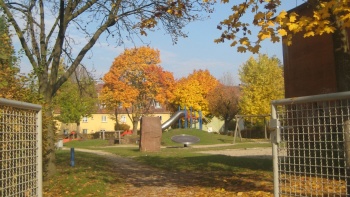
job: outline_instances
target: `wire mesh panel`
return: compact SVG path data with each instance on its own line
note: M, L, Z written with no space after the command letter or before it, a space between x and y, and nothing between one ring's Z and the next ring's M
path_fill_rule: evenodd
M37 105L3 99L0 99L0 196L8 197L13 196L19 197L36 196L42 196L42 171L41 138L41 107Z
M273 143L274 165L274 192L275 196L350 196L349 158L348 153L350 149L350 121L350 92L344 92L342 93L285 99L272 102L272 118L278 121L274 135Z

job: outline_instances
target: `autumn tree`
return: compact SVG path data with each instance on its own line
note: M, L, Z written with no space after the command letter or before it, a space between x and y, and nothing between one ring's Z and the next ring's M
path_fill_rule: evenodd
M207 99L209 104L209 112L213 115L224 121L224 133L227 133L229 124L229 122L233 120L239 111L239 104L238 106L240 95L240 91L239 87L234 85L233 81L233 77L229 73L225 73L223 77L220 79L220 83L208 93Z
M66 82L80 64L83 59L103 34L116 45L120 45L124 44L125 40L130 41L139 35L147 35L147 30L156 30L162 27L170 36L175 44L178 37L187 37L182 29L188 23L202 18L200 12L205 11L210 11L210 3L206 3L196 0L163 1L149 0L141 1L133 0L129 1L99 0L84 1L70 0L49 1L45 0L0 0L0 5L3 14L7 17L15 32L20 42L25 55L28 59L38 80L39 85L38 90L46 104L44 109L47 116L53 116L51 103L55 95L64 82ZM45 137L50 147L45 154L45 177L50 177L55 171L55 166L54 162L55 158L54 149L55 133L54 128L49 127L47 135ZM65 59L67 68L63 74L59 76L58 72L61 59ZM81 38L78 41L74 36Z
M276 42L280 41L280 36L284 37L285 44L290 45L292 44L293 35L298 34L303 34L305 38L312 36L317 36L325 34L332 34L333 42L333 50L336 69L337 83L337 87L338 91L350 91L350 54L347 28L350 28L350 5L348 1L330 0L306 0L306 5L311 11L309 16L301 15L294 11L287 12L286 10L278 11L283 1L279 0L251 0L238 3L235 2L232 8L232 14L230 15L218 25L218 29L222 30L221 36L215 42L220 43L228 40L232 46L237 46L237 50L240 52L250 51L254 53L258 53L261 46L261 42L265 40ZM250 14L253 14L253 17L246 17ZM224 3L228 3L230 0L225 0ZM255 32L254 28L259 28Z
M22 80L24 79L19 75L18 57L17 59L16 55L15 50L14 50L9 32L8 26L4 17L0 17L0 97L9 99L22 100L25 94L25 89L21 90L24 85Z
M58 120L64 123L77 123L77 133L81 132L80 131L80 122L83 117L89 117L96 110L98 102L97 96L97 92L95 88L95 82L89 72L83 66L79 66L73 74L69 78L67 82L63 84L59 91L57 92L57 96L53 99L58 108L60 113L57 117Z
M172 95L172 88L174 83L174 79L172 73L163 70L162 66L159 66L160 60L160 51L148 47L127 49L115 59L108 73L103 77L104 85L101 97L102 102L110 108L115 108L121 106L125 109L129 117L133 124L133 133L136 134L139 121L141 116L153 113L150 108L155 101L165 104Z
M240 79L241 83L241 98L239 104L240 110L240 114L245 115L261 115L270 114L270 102L273 100L284 98L284 86L283 69L278 58L272 57L270 58L266 55L260 55L255 59L252 57L245 63L240 67L239 72Z
M172 104L178 107L179 105L182 109L186 106L188 110L191 106L194 111L202 110L203 115L209 114L209 108L208 103L207 96L210 90L211 90L218 84L218 80L210 74L209 70L194 70L192 74L187 77L182 78L177 82L175 86L174 95L172 99Z

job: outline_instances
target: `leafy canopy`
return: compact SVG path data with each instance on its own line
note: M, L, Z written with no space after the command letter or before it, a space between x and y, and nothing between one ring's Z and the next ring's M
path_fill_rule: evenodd
M148 47L127 49L115 59L108 73L107 72L103 78L104 86L102 90L101 101L111 109L121 106L128 110L127 111L130 119L137 122L141 116L151 113L150 108L155 101L162 103L165 103L172 95L172 91L174 80L172 73L163 70L162 66L159 66L160 60L160 51Z
M194 70L192 74L185 78L181 78L176 84L174 92L174 96L172 100L173 105L180 106L182 109L192 107L193 110L197 111L201 110L204 115L208 114L209 110L207 98L208 92L214 88L218 83L217 79L211 75L208 70Z
M310 16L299 16L295 11L287 12L286 10L278 11L280 6L281 6L282 0L245 0L240 3L236 3L232 7L232 14L228 16L225 20L221 21L217 28L223 31L222 32L221 37L214 41L218 43L228 40L232 46L237 46L237 51L242 52L250 51L254 53L258 53L261 46L261 41L268 39L272 42L276 42L280 41L280 36L286 36L285 42L289 45L292 44L292 38L295 33L303 32L304 37L326 34L327 33L334 33L335 29L338 28L344 29L350 27L350 5L348 0L307 0L308 5L313 11ZM258 32L254 33L254 27L258 27ZM229 0L224 0L223 3L229 3ZM248 17L246 16L253 13L253 17Z
M90 77L84 67L79 67L74 73L68 80L61 88L54 99L55 104L59 107L60 113L57 119L64 123L77 123L79 126L81 118L90 116L96 110L98 101L97 94L95 86L95 82L91 76Z
M240 67L239 71L240 81L242 82L241 87L241 98L239 104L240 110L240 114L245 115L261 115L270 114L270 102L273 100L280 99L284 97L284 85L283 70L278 59L274 57L270 58L266 55L260 55L255 59L252 57L245 63Z

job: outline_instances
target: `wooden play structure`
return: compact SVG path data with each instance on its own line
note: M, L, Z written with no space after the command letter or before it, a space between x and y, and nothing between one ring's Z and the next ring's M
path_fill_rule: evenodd
M241 142L242 140L242 131L244 130L248 130L249 132L249 127L247 123L250 123L250 128L255 125L253 124L259 121L263 122L264 130L264 135L265 139L268 139L267 134L267 121L270 116L270 115L265 114L267 115L236 115L235 117L236 121L236 125L234 133L234 139L233 143L235 143L237 137L241 138L240 139Z

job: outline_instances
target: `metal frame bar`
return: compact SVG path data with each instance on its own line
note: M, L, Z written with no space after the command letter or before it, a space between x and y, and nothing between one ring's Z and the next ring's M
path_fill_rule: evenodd
M28 167L28 171L35 170L36 178L36 191L36 196L42 197L43 186L42 185L43 180L42 159L42 107L39 105L23 102L0 98L0 106L5 106L15 108L19 110L29 110L35 112L35 128L36 138L30 141L36 141L35 146L31 149L35 149L36 156L31 155L31 157L35 157L35 169ZM15 191L14 195L18 195L33 196L29 191ZM26 128L21 135L26 137ZM22 122L17 120L14 125L20 124ZM28 175L23 175L23 177L27 178L31 177ZM3 172L7 177L6 168ZM0 131L0 133L5 134L6 131ZM34 172L24 172L29 174ZM3 121L4 125L7 124ZM2 156L0 159L3 160ZM14 159L13 157L9 160ZM0 194L2 194L3 190ZM12 140L15 141L16 139ZM18 193L20 192L23 194ZM25 115L22 116L25 117Z

